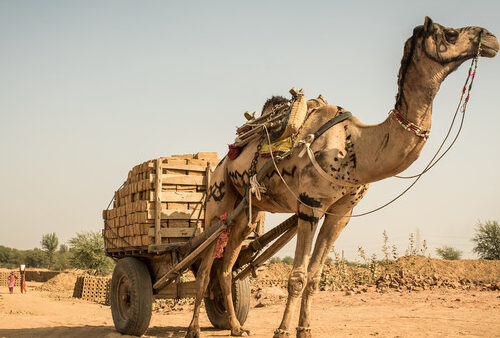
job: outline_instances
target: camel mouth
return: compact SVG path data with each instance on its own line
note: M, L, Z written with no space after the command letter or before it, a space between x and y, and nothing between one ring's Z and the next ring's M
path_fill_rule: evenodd
M481 51L480 55L486 57L495 57L497 54L499 50L499 44L498 40L494 35L490 34L487 33L481 47Z
M484 45L481 47L481 51L480 55L484 57L495 57L497 54L499 50L498 43L496 46L492 47Z

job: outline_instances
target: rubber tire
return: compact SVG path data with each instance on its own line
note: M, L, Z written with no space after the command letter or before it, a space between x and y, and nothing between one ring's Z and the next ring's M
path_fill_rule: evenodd
M250 300L251 296L250 291L250 282L248 277L241 280L233 281L232 292L233 303L236 316L242 327L245 322L250 309ZM218 281L216 281L217 285L210 285L208 290L212 290L212 287L219 291L219 295L212 299L208 297L204 298L206 312L209 319L213 326L218 329L231 329L228 321L224 304L220 292L220 287ZM212 284L212 278L210 284Z
M131 257L127 257L119 260L115 267L111 282L111 294L110 294L112 318L116 329L120 333L129 335L140 336L145 333L149 326L152 313L152 302L153 298L151 277L148 269L145 263L136 258ZM129 307L125 314L120 312L118 287L120 282L124 278L128 280L129 288Z

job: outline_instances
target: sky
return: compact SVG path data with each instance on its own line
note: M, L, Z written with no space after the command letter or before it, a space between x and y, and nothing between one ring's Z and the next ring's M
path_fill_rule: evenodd
M0 245L26 249L40 246L42 234L55 232L63 243L79 232L102 230L101 212L134 165L153 158L175 154L217 151L222 158L235 137L235 127L244 123L244 111L259 111L265 100L272 95L288 95L290 87L304 88L307 97L313 98L322 93L331 104L343 106L365 123L380 123L393 106L397 88L396 81L404 44L415 26L423 24L426 14L438 23L449 27L480 26L500 35L500 3L496 1L262 1L26 1L0 1ZM382 231L387 230L390 245L396 245L400 254L404 253L411 232L428 242L430 255L436 257L435 248L448 245L462 250L465 258L473 258L471 239L477 222L500 219L500 117L499 100L500 59L479 59L479 68L460 138L446 157L420 180L404 197L379 212L352 220L334 245L350 259L356 259L358 246L381 257ZM420 157L406 172L412 175L423 168L439 146L451 121L468 68L467 62L445 80L434 102L432 133ZM374 183L354 213L367 211L385 203L407 187L408 183L393 178ZM267 217L266 230L289 216L272 214ZM280 252L281 256L294 254L292 242Z

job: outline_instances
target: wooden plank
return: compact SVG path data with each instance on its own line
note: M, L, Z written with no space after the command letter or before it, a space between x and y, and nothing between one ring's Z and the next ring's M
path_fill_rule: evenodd
M206 168L205 167L205 166L189 164L172 164L168 163L163 165L163 168L170 169L180 170L193 171L204 172Z
M160 230L160 236L169 238L172 237L191 237L199 233L198 229L194 228L163 228L161 229ZM153 231L154 229L150 229L150 235L152 236L156 233Z
M155 244L161 244L161 238L160 231L162 215L161 201L161 197L162 177L163 179L162 170L162 162L161 158L156 160L156 170L157 176L156 174L155 195L155 207L156 205L155 212Z
M156 298L165 298L169 299L178 298L192 298L196 296L197 288L196 281L188 281L190 282L178 283L180 284L174 283L159 290L155 297Z
M182 175L178 175L164 174L162 178L162 183L165 184L187 185L204 185L205 183L205 177L203 176ZM151 176L155 176L157 175L153 175Z
M161 212L161 219L189 219L194 220L198 219L198 215L200 212L200 208L196 209L179 209L167 210L163 209ZM155 209L147 211L149 219L154 219L156 214ZM201 209L201 214L199 218L204 220L205 211Z
M211 244L218 238L222 231L227 230L227 225L220 222L217 224L217 228L214 227L214 232L205 240L190 253L181 261L155 282L153 286L154 289L159 289L171 282L173 278L177 276L179 271L180 271L189 265L193 263L200 253L201 253ZM239 208L237 207L230 215L230 216L234 213L239 215L243 209L243 207ZM240 206L242 203L240 201Z
M169 191L166 191L162 192L161 200L164 202L201 202L203 199L204 193L196 192L183 192Z

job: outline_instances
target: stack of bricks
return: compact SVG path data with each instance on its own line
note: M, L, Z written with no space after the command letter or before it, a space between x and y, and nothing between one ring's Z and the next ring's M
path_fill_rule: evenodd
M98 303L106 305L110 305L110 287L111 279L107 277L85 276L83 277L79 277L76 282L73 296L84 300Z
M85 277L83 276L78 276L74 286L73 295L74 298L82 298L82 294L84 281Z
M185 155L176 155L148 161L136 166L129 172L128 177L122 188L115 192L113 209L103 211L103 217L106 224L104 231L106 249L134 247L146 247L152 244L161 244L183 242L186 238L203 231L204 221L204 209L207 187L210 181L209 175L219 162L216 152ZM157 178L157 168L161 169L162 175Z
M0 274L0 286L8 286L9 282L8 278L10 274L10 271L1 271ZM20 280L20 275L19 271L14 271L14 273L17 278L15 282L15 286L19 286Z

